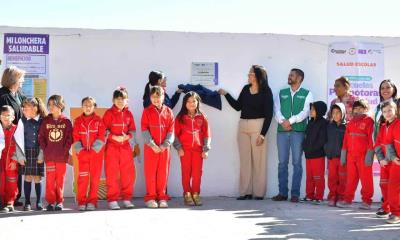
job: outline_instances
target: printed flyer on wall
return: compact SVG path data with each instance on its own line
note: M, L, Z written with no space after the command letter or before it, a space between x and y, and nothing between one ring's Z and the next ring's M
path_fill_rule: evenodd
M13 65L26 71L25 80L22 86L23 93L28 97L40 97L45 103L47 96L47 87L49 79L49 35L45 34L33 34L11 33L4 33L4 48L3 50L5 62L5 68Z

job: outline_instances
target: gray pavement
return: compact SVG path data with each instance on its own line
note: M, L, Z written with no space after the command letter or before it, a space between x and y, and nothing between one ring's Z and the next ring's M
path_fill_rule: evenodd
M257 200L238 201L233 198L221 197L214 198L203 198L204 206L200 207L184 207L181 198L172 198L169 209L145 209L143 199L134 199L136 209L112 211L106 209L106 202L100 202L100 209L93 212L79 212L75 210L74 200L70 198L66 200L64 211L51 213L41 212L23 212L19 211L9 214L0 214L0 240L23 239L21 240L36 239L72 240L77 239L105 239L109 240L120 239L157 239L161 240L196 239L342 239L351 239L373 240L382 239L400 239L400 224L394 225L385 224L384 220L375 218L374 214L379 205L375 203L372 211L358 210L356 202L351 209L341 209L329 207L325 204L318 206L304 203L276 202L269 200L255 201Z

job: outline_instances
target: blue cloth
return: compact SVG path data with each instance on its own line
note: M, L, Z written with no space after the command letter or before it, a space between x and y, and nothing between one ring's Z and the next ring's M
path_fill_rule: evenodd
M24 117L22 117L22 121L24 125L24 140L25 148L35 148L39 147L38 136L39 128L42 120L40 117L37 122L35 119L30 119L28 120Z
M193 91L197 93L201 98L203 103L212 107L222 110L222 105L221 98L220 94L216 91L213 91L199 84L198 85L186 84L182 84L178 85L178 88L183 90L184 94L190 91Z
M291 149L292 160L293 170L292 180L291 197L299 197L303 170L302 165L302 153L303 155L302 144L305 136L305 132L297 132L291 131L289 132L278 132L277 135L278 157L279 161L278 168L279 194L284 196L288 196L288 172L289 154Z

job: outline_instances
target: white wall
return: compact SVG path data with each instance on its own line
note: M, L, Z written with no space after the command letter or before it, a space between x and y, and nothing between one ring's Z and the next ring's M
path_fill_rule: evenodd
M313 92L315 100L326 100L327 78L327 44L336 41L365 41L380 42L385 45L385 77L397 80L400 75L400 46L391 46L400 43L400 38L317 36L306 36L263 34L197 33L142 31L26 28L0 27L0 33L39 33L50 34L50 73L49 94L59 93L65 96L68 107L79 106L83 96L91 95L96 98L100 107L111 107L112 92L119 84L128 87L130 100L129 104L135 118L137 128L140 127L143 88L147 80L148 73L152 70L162 70L168 75L168 92L171 96L178 84L189 82L191 61L219 61L220 77L220 87L228 90L233 96L237 96L247 80L247 72L252 64L263 64L268 70L269 82L275 94L282 87L286 86L288 71L295 66L304 70L305 74L304 86ZM203 109L210 119L212 134L212 149L209 159L205 161L203 172L202 194L209 196L236 196L238 192L239 160L236 139L237 125L240 114L232 109L223 98L223 112L203 105ZM278 193L277 169L278 165L276 143L276 124L274 120L268 133L268 179L267 196L270 197ZM168 190L171 195L180 197L182 190L180 180L180 163L175 151L173 151ZM141 197L144 193L143 163L137 165L137 176L135 195ZM70 168L66 182L66 195L71 197L71 181L72 177ZM380 194L377 178L375 181L375 200L380 199ZM180 108L181 100L174 110L175 114ZM3 46L3 37L0 37L0 45ZM303 180L302 193L305 187Z

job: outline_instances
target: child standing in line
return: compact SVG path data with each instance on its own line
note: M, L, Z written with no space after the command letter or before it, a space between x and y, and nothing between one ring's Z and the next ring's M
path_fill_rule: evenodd
M43 118L47 116L47 111L43 102L40 98L27 98L22 102L23 116L19 121L15 136L17 144L16 158L19 162L21 166L20 169L20 174L24 176L24 190L25 200L24 211L31 211L31 203L30 199L31 193L32 182L34 182L36 195L36 210L40 211L43 210L42 197L41 199L42 189L42 185L41 180L44 175L44 164L43 153L40 149L38 138L39 129L42 122Z
M83 112L75 121L73 131L74 146L77 155L79 164L78 166L79 170L79 174L77 182L77 194L78 210L83 211L87 210L92 211L96 209L98 197L97 196L102 167L104 153L103 148L105 141L105 128L102 120L94 111L96 107L96 100L92 97L89 96L82 99L81 103Z
M14 211L14 201L16 200L18 192L17 182L18 180L18 170L17 161L12 158L16 148L16 144L14 138L14 134L17 127L13 123L15 116L14 110L8 105L3 105L5 106L0 107L0 119L1 123L0 146L1 155L0 164L0 173L1 177L0 182L0 194L1 200L5 206L2 210L2 212L6 213Z
M200 197L200 187L201 183L203 159L207 159L211 141L210 130L207 117L200 110L200 104L201 100L199 95L194 92L187 92L183 99L182 107L175 120L175 136L174 147L178 150L178 154L181 159L182 183L183 188L184 204L191 206L195 205L198 206L203 205Z
M373 119L367 114L369 109L368 101L364 99L361 99L354 102L352 111L353 117L348 124L346 129L342 147L341 160L342 164L346 163L347 173L347 180L344 200L337 203L337 206L341 208L347 208L351 206L359 180L361 181L362 188L361 190L362 202L359 208L366 210L371 210L372 197L374 192L373 185L372 167L374 152L372 139L374 124Z
M131 201L133 196L135 179L135 172L134 155L138 154L140 150L139 150L136 139L136 129L134 119L132 114L128 108L128 93L125 88L119 87L113 94L113 106L104 113L103 122L107 133L107 140L105 150L105 167L107 191L107 201L111 210L116 210L120 209L118 202L121 196L125 208L130 209L134 207L134 205Z
M156 86L150 89L150 95L151 105L144 109L141 120L141 129L145 143L144 152L144 167L146 182L146 194L144 198L147 208L167 208L169 197L166 192L169 171L170 159L170 147L173 142L174 136L174 118L172 110L163 104L164 100L164 89L158 86Z
M304 202L311 201L316 204L320 204L323 200L325 185L325 157L324 146L327 140L327 127L328 121L324 117L328 108L323 101L317 101L312 103L310 109L310 120L307 126L303 147L306 159L306 196L303 200Z
M335 207L338 201L343 201L344 193L346 185L346 181L347 173L345 164L341 164L340 159L342 145L345 132L346 128L346 116L345 105L342 103L337 103L332 106L330 116L332 117L332 121L328 124L327 129L327 141L324 147L325 152L328 160L328 186L329 190L328 199L328 206Z
M46 175L46 190L45 197L48 204L46 208L47 211L59 211L63 210L63 205L64 199L63 195L66 170L66 165L70 158L69 152L72 144L72 126L71 121L62 114L65 108L64 98L60 95L51 95L47 104L50 114L44 118L41 124L39 132L39 141L40 147L44 154L44 158Z
M390 172L392 164L392 161L395 156L393 145L394 141L393 137L394 133L393 131L400 122L400 121L397 117L397 107L395 103L391 101L389 101L382 104L381 107L382 115L385 121L382 123L377 136L375 144L375 151L376 155L381 167L380 172L380 185L382 196L383 201L380 208L376 214L377 218L387 218L390 214L391 210L389 205L388 196L388 187L390 176Z

